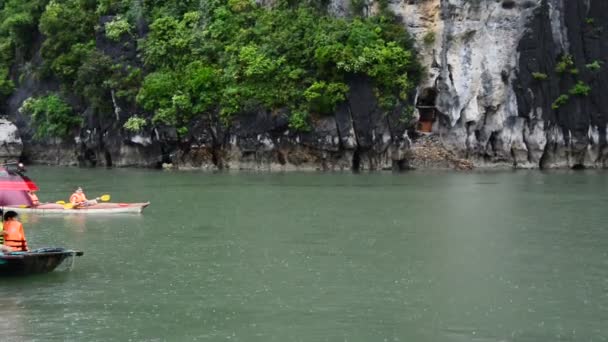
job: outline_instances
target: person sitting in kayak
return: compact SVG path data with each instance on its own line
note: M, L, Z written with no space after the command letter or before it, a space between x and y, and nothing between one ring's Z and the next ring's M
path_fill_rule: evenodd
M86 196L83 191L82 187L78 187L74 193L70 196L70 203L76 207L80 207L89 206L97 204L97 200L87 200Z
M39 200L37 196L34 192L34 191L29 190L31 191L28 191L28 194L31 200L32 204L32 206L36 206L40 205L40 204Z
M23 226L18 220L18 214L14 211L7 211L4 215L3 229L2 233L4 237L4 246L9 248L13 251L29 251L29 250L25 236Z

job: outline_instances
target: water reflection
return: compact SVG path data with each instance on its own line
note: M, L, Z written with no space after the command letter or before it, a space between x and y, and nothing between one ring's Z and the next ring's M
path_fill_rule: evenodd
M76 214L72 215L65 215L63 218L65 225L71 228L72 231L80 233L84 233L87 229L87 219L86 215L83 215Z
M28 226L30 224L38 224L40 221L40 216L36 214L28 213L27 212L23 213L18 212L19 214L19 219L22 223L24 226Z

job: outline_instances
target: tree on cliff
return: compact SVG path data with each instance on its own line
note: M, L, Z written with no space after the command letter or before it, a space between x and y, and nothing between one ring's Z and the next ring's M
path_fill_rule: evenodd
M385 10L375 17L336 18L325 13L325 1L279 1L271 8L258 5L252 0L167 1L85 0L6 0L0 3L0 33L9 33L0 38L0 96L9 94L26 72L21 68L35 52L19 55L20 48L32 42L37 31L44 37L41 47L42 63L34 66L36 77L58 82L60 93L77 107L87 108L101 116L111 112L118 101L133 109L132 116L155 124L174 127L180 135L186 135L192 121L200 117L219 115L224 124L229 125L233 117L260 110L289 109L291 128L306 131L311 115L330 115L349 93L348 78L353 75L362 75L372 80L379 103L387 112L406 102L420 72L409 38L401 25ZM138 129L146 124L126 125L130 129ZM50 98L37 104L51 104ZM136 50L138 54L128 54L129 49ZM129 118L121 117L121 125Z

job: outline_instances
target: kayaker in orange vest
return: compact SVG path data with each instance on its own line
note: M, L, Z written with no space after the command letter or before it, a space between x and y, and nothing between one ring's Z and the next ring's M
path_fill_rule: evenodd
M28 191L28 194L31 200L33 206L38 206L40 204L39 200L37 196L34 192L35 191Z
M82 188L78 187L74 193L70 196L70 203L75 206L78 207L89 206L97 204L97 200L87 200L86 196L84 193Z
M18 214L14 211L8 211L4 214L4 218L3 229L2 233L4 236L4 246L9 247L13 251L28 251L27 241L24 234L23 225L17 220Z

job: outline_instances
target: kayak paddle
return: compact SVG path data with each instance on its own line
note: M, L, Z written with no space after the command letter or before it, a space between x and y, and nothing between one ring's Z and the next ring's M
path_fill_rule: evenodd
M106 202L110 201L111 197L109 194L105 194L101 196L96 198L96 200L104 202ZM62 205L69 204L62 200L61 200L54 203Z
M66 201L61 200L54 203L61 205L66 209L73 209L75 206L73 204L65 202ZM105 194L98 197L97 196L96 200L104 202L106 202L110 201L111 197L109 194Z
M100 200L103 202L106 202L110 201L111 197L109 194L105 194L95 199Z

